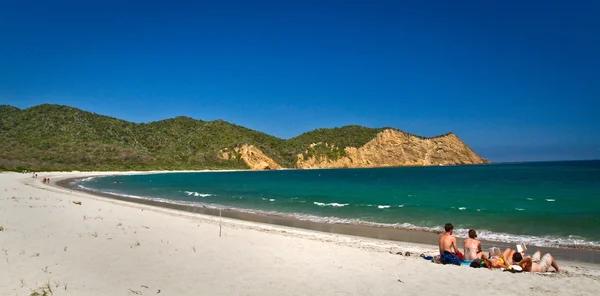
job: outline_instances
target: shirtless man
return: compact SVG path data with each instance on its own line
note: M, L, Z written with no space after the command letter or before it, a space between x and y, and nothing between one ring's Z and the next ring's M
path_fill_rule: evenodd
M445 232L442 236L441 234L439 241L439 245L440 255L444 254L445 251L455 254L459 253L457 245L456 239L453 235L452 236L454 227L451 223L448 223L444 225Z
M547 272L551 266L558 272L561 271L552 255L548 253L541 257L541 252L537 251L532 257L527 257L519 261L518 264L524 271L533 272ZM513 257L515 262L521 258L517 258L519 253L516 253L517 256Z
M452 235L454 226L450 222L444 225L445 233L439 237L439 249L440 253L439 262L445 264L449 262L445 259L452 255L457 257L459 264L462 259L462 254L459 250L457 244L456 238Z
M516 264L522 260L522 257L523 259L525 255L525 251L524 251L521 253L518 252L509 248L508 248L503 252L503 256L502 257L506 259L508 263L512 265Z

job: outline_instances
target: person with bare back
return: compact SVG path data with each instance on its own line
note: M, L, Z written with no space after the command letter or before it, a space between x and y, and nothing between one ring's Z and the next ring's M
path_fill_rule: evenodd
M475 230L474 229L470 229L468 233L469 238L465 239L464 244L464 259L470 261L476 260L477 259L481 259L484 254L483 253L481 246L481 242L477 239L477 235Z
M447 223L444 227L445 233L440 236L439 241L439 249L440 253L439 258L439 262L443 264L447 264L460 265L462 261L462 254L459 250L458 245L456 239L453 235L453 231L454 227L451 223Z

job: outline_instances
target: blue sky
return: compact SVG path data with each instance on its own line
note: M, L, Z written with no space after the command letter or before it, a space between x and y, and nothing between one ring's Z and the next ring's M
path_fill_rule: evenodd
M204 3L169 1L4 1L0 6L0 103L24 108L43 103L63 104L135 122L147 122L182 115L205 120L222 119L286 139L316 128L357 124L372 127L388 126L427 136L453 131L477 152L493 161L600 159L600 3L596 1L217 1Z

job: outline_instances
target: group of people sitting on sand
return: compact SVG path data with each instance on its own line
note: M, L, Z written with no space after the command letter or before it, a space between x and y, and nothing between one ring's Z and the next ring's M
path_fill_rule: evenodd
M440 255L434 257L433 261L438 263L459 265L466 261L472 267L502 268L508 270L515 270L531 272L547 272L552 266L556 272L561 272L554 258L548 253L542 256L540 251L535 252L533 256L525 256L525 251L520 252L507 248L503 253L495 255L493 254L486 255L482 250L481 243L477 238L476 230L472 229L468 232L469 237L464 242L464 254L460 252L458 246L456 238L453 234L454 226L450 223L445 224L445 233L440 236L439 241L439 249Z

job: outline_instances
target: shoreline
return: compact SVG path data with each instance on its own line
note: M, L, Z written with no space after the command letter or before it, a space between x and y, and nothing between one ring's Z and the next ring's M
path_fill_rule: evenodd
M66 188L105 198L175 210L202 215L219 216L238 220L303 229L315 231L392 241L428 245L437 249L436 243L440 234L434 232L415 229L406 229L354 224L318 222L293 218L274 214L245 212L233 209L221 209L201 206L173 203L150 199L134 198L105 193L78 187L74 182L91 176L70 176L60 178L56 180L52 180L51 185L60 188L58 182L65 183L62 188ZM529 253L533 253L533 249L539 250L543 253L550 253L559 261L581 262L595 264L600 264L600 250L592 248L542 247L531 245ZM486 240L481 240L483 250L492 247L498 247L502 249L509 247L515 249L515 244ZM167 173L190 172L190 171L151 172L124 172L101 174L95 174L94 177L99 177L124 174L144 174ZM464 238L457 237L458 245L462 246ZM222 171L191 171L195 172L224 172Z
M77 190L42 183L42 177L50 177L53 181L102 175L94 172L74 173L41 173L37 179L15 173L0 174L0 240L2 247L0 254L0 291L8 295L50 294L55 295L198 295L199 287L203 293L216 296L241 295L395 295L399 293L413 295L437 295L442 291L459 291L466 294L484 293L488 295L596 295L600 285L600 264L559 260L560 272L514 274L495 270L434 264L419 257L421 253L437 253L437 234L412 232L399 237L405 241L407 235L422 235L427 245L333 233L326 229L312 230L183 211L162 206L148 205L131 200L125 201ZM397 252L411 252L410 256L398 256Z

